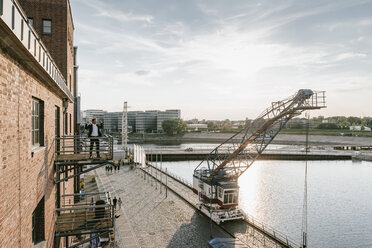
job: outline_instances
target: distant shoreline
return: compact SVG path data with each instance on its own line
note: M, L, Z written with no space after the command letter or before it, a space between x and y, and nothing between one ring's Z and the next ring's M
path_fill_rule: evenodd
M225 141L233 135L233 133L187 133L181 136L170 136L155 134L130 134L128 138L130 143L147 143L170 144L193 143L221 143ZM310 144L316 145L349 146L372 146L372 137L339 136L323 135L309 135L309 140ZM305 134L278 134L278 136L273 140L272 144L295 145L301 145L305 144Z

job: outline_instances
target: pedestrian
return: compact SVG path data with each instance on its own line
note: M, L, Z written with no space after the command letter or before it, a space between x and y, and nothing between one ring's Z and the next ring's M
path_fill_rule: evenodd
M91 198L91 207L92 205L91 211L94 211L95 202L95 198L93 195Z
M120 163L118 166L118 170L120 170Z
M119 209L121 209L122 201L120 197L119 197L118 201L119 207Z
M115 209L116 209L117 200L116 195L113 199L114 210Z
M97 119L93 117L91 125L87 123L85 126L85 129L88 129L88 136L90 139L90 154L89 158L92 158L92 154L94 143L96 147L97 158L100 158L99 147L100 146L99 141L99 137L102 136L101 129L103 129L103 123L101 119L100 124L97 124Z
M110 168L110 172L112 172L112 168L113 169L111 164Z
M115 173L117 169L116 163L114 166Z

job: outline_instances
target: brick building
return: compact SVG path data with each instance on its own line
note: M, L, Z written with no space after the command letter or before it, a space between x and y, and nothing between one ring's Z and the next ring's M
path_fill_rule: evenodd
M54 237L55 227L55 209L59 206L61 192L72 193L78 190L77 183L61 183L57 188L54 183L55 175L54 163L56 142L55 136L61 136L63 132L69 135L74 133L74 118L75 98L77 94L77 87L74 82L76 66L74 58L76 50L73 46L73 25L70 7L68 0L22 0L18 2L10 0L0 0L0 190L0 247L52 247L67 243L63 239L56 241ZM72 172L66 172L65 176L70 176Z

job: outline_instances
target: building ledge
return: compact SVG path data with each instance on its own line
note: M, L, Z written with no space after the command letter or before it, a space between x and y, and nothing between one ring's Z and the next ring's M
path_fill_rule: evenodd
M1 0L0 2L2 11L3 13L0 12L0 48L9 54L20 64L29 70L40 79L40 82L44 84L63 98L67 98L70 102L74 102L74 98L67 86L66 81L50 54L33 28L20 6L16 1L8 0Z
M34 146L33 148L32 146L32 151L34 154L39 152L45 150L45 146Z

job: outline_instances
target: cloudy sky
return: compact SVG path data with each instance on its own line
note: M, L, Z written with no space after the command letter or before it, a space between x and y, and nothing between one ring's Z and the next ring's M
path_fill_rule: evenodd
M372 0L180 0L71 0L75 29L75 43L78 47L79 88L82 98L82 109L96 108L111 111L120 111L125 99L132 110L163 109L181 109L182 118L217 119L235 119L254 118L273 101L284 99L302 88L327 91L327 109L312 112L312 116L322 115L329 116L335 115L372 116Z

